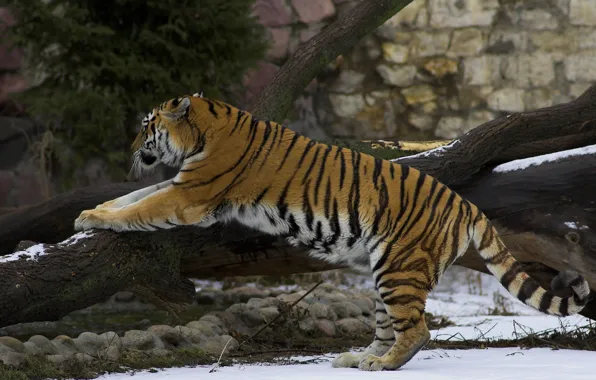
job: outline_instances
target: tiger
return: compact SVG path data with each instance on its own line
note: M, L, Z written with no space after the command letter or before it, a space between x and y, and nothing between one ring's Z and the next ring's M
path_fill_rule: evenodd
M512 256L488 218L474 205L434 178L413 167L311 139L273 121L261 120L249 113L224 102L193 94L172 98L155 107L142 121L141 128L132 145L133 161L129 176L132 181L149 172L160 163L179 169L175 177L103 203L92 209L83 211L74 222L74 230L107 229L118 231L153 231L185 225L207 226L234 221L265 234L285 237L290 245L305 247L312 257L371 275L374 282L376 327L373 342L360 353L344 352L333 359L332 367L351 367L369 371L399 369L431 340L424 313L427 297L445 270L473 244L487 268L509 292L522 302L546 314L566 316L580 312L590 297L589 284L575 271L562 271L556 279L574 292L565 298L539 285Z

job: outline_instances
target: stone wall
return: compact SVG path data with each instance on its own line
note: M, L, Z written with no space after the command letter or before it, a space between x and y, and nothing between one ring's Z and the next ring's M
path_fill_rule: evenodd
M320 97L314 108L325 110L321 123L332 135L359 138L454 138L472 128L503 114L534 109L568 101L579 95L596 80L596 1L590 0L456 0L416 0L346 54L339 76L325 83L327 95Z

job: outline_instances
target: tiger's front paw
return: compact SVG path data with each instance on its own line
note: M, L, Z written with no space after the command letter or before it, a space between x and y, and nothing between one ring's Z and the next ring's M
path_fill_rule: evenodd
M113 229L113 227L107 222L105 212L101 209L96 209L92 210L86 210L81 213L74 223L74 227L75 231L89 230L94 228L105 229Z
M115 199L113 200L107 201L103 203L96 206L95 208L96 210L101 209L117 208L119 207L117 204L117 199Z

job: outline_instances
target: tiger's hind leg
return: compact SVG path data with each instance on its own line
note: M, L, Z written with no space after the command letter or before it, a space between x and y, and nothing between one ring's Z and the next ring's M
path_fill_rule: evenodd
M402 268L396 268L389 264L378 270L379 274L375 273L377 286L395 334L395 343L383 356L369 355L360 362L359 369L373 371L380 370L394 370L404 365L430 341L430 334L424 318L424 309L428 293L431 287L427 274L419 270L407 269L409 262L412 268L427 264L424 256L413 254L410 260L406 259L400 266Z
M377 290L375 293L376 317L376 321L375 336L373 341L363 352L357 353L346 352L339 355L333 360L332 365L334 368L349 367L358 367L361 361L369 355L373 355L380 356L389 350L394 343L395 339L394 331L390 320L385 310L384 304Z

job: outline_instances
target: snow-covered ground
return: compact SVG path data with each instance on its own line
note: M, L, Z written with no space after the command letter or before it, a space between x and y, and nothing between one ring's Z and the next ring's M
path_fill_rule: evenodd
M507 380L517 378L527 380L571 379L576 380L596 379L596 352L568 350L504 348L466 350L423 350L397 372L391 371L364 373L356 369L339 369L330 367L334 354L311 357L296 357L279 364L238 365L219 368L210 374L211 366L202 366L161 370L157 372L138 372L132 378L130 374L116 374L101 376L100 380L113 380L128 379L139 380L232 379L240 377L244 380L305 379L343 380L356 379L447 380ZM531 333L557 329L571 329L589 324L589 320L579 316L560 318L544 315L520 303L498 284L494 277L457 268L448 271L429 299L426 311L448 317L455 325L432 331L433 339L450 341L474 339L494 340L519 338ZM501 313L513 315L493 315Z

